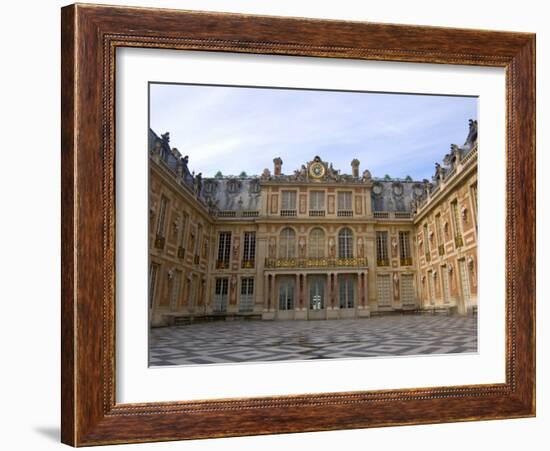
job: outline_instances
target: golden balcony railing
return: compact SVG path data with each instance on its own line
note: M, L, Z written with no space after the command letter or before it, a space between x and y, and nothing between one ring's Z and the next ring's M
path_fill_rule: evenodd
M438 246L438 252L439 256L443 256L445 253L445 246L442 244Z
M389 260L387 259L378 259L377 262L377 266L389 266Z
M347 268L352 267L364 267L368 266L367 258L355 258L351 257L352 258L272 258L267 258L265 261L265 268L271 269L282 268L336 268L343 267Z
M412 265L412 258L410 257L406 258L401 258L400 261L401 266L408 266Z
M230 265L229 262L230 261L222 260L217 260L216 263L216 269L228 269Z
M463 246L463 239L461 234L459 234L455 236L455 247L458 248L462 246Z
M165 237L161 236L157 236L154 242L154 247L158 249L163 249L165 244Z
M254 268L255 264L255 261L251 259L247 260L243 260L242 263L242 268L247 269L249 269Z

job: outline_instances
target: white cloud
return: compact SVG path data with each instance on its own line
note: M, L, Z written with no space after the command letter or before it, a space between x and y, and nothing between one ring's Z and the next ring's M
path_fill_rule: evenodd
M284 172L289 173L318 154L336 168L348 173L351 159L358 156L364 168L368 167L374 175L404 176L409 174L416 178L427 177L432 171L434 162L441 159L453 142L461 144L467 133L467 119L476 117L477 102L474 98L274 89L213 87L178 85L151 85L151 127L158 133L170 130L171 144L190 157L190 167L210 177L219 169L225 174L237 174L244 170L250 174L259 174L266 167L271 168L273 157L282 156Z

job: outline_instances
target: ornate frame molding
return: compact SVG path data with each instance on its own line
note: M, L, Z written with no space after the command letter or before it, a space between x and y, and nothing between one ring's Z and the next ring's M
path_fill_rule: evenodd
M62 431L62 442L75 446L340 429L534 416L535 410L535 36L531 34L350 22L86 5L77 4L62 8ZM115 175L114 101L116 53L117 47L142 47L167 49L288 55L506 67L507 122L506 315L506 384L409 389L252 398L134 404L117 404L115 397Z

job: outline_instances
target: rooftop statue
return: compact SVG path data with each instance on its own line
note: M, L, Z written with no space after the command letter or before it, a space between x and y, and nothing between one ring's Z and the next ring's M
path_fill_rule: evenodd
M362 176L363 181L368 181L372 180L372 176L369 170L364 170Z
M465 148L468 144L472 144L477 141L478 129L478 124L477 120L474 120L470 119L469 122L469 133L464 144Z
M434 178L433 178L436 183L436 184L443 180L446 173L446 169L442 167L439 163L436 162L435 165L435 173Z

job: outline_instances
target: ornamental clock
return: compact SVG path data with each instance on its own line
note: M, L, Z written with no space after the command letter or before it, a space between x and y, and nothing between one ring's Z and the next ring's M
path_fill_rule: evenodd
M322 163L318 162L315 162L310 165L309 169L309 173L312 178L318 179L322 178L325 174L325 167Z

